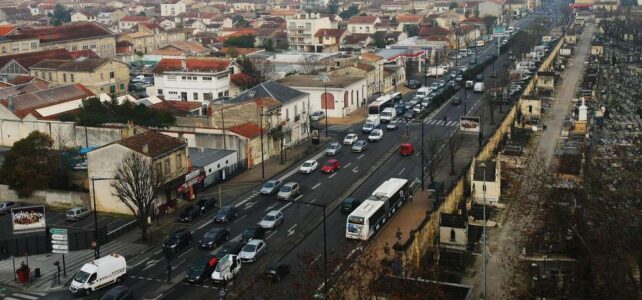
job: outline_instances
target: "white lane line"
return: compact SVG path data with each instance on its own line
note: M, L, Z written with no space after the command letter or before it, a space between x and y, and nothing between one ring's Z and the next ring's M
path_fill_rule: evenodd
M320 254L309 264L312 265L315 263L321 258L321 254Z
M414 155L417 156L421 155L420 154L420 152L418 152Z
M172 266L172 270L174 270L178 268L178 266L187 261L184 259L182 260L178 263L176 265ZM167 271L163 272L166 273L167 273Z
M315 199L313 199L309 202L312 203L313 203L317 201L316 197Z
M214 221L213 219L212 219L208 221L198 227L197 228L197 229L201 229L208 225Z
M310 189L314 190L320 186L321 184L322 183L318 183Z
M243 205L257 195L258 195L258 192L253 192L255 193L247 197L243 200L234 206L238 208L239 207Z
M345 165L344 168L348 168L351 164L352 163L349 163Z
M12 296L16 296L22 298L31 300L35 300L39 298L37 297L28 295L20 293L13 293Z
M189 249L178 256L179 258L188 253L192 251L194 248L191 248Z
M358 171L358 167L356 167L352 169L353 174L354 173L357 173Z
M362 154L358 156L357 159L360 159L364 157L365 155L366 154Z
M292 202L288 202L288 203L278 210L282 211L284 210L292 204Z
M264 211L269 211L271 210L279 204L276 203L266 208L265 209Z
M34 294L36 295L43 296L43 297L47 295L47 293L41 292L39 292L29 291L30 294Z
M157 255L161 253L161 252L164 250L160 249L159 250L153 253L153 255Z
M148 257L144 259L138 263L134 265L130 266L127 267L129 268L134 268L138 266L143 264L144 263L148 260L149 260L149 257Z
M297 226L299 224L294 224L291 228L287 230L288 232L288 236L289 236L295 233L295 230L294 230Z
M333 173L329 176L328 177L328 178L332 178L338 173Z
M276 230L274 231L268 235L265 239L266 240L270 239L272 236L278 232L278 230Z
M5 297L2 299L9 300L21 300L16 298L11 297Z
M233 224L235 224L245 218L247 215L242 215L244 216L238 217L235 221L234 219Z
M407 168L403 168L398 174L399 175L401 175L406 169Z

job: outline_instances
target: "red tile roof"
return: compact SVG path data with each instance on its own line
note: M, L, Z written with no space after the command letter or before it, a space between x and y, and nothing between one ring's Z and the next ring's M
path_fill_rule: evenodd
M117 143L126 147L143 155L154 158L164 156L187 146L185 142L179 139L154 131L147 131L119 141Z
M396 18L397 22L402 23L418 23L422 18L422 16L416 15L397 15Z
M0 25L0 36L5 36L15 31L16 27L15 25Z
M90 97L95 95L81 84L77 83L72 85L60 86L53 88L32 93L21 94L13 98L13 113L18 117L23 118L30 114L34 114L37 118L40 115L35 111L38 109L66 102ZM8 100L4 99L0 101L1 104L8 108Z
M250 76L244 73L242 73L232 74L230 80L234 85L244 87L244 86L248 86L253 80L254 79Z
M234 126L229 129L230 131L239 135L247 138L250 139L255 137L261 135L261 130L259 126L255 123L249 122L246 123Z
M129 15L131 16L126 16L121 19L120 20L120 21L125 22L145 22L150 20L150 18L146 16L135 16Z
M349 24L370 24L375 22L377 17L375 16L352 16L348 21Z
M92 22L73 22L61 26L57 26L33 28L20 28L15 36L35 36L39 38L41 44L72 40L86 39L90 39L107 36L113 36L113 33L99 25Z
M225 48L221 48L220 52L225 54L229 54L229 52L233 49L233 51L235 51L237 55L248 55L263 51L263 49L259 48L232 48L224 47Z
M26 53L17 54L13 55L0 56L0 68L4 67L8 63L12 60L16 60L21 66L27 69L33 65L45 59L69 59L73 58L70 52L65 49L54 49L52 50L48 50Z
M231 64L231 60L217 58L203 57L196 58L181 59L162 59L152 71L157 74L169 71L175 71L196 72L200 71L213 72L218 72L223 71L229 68Z
M329 36L331 37L340 38L344 34L346 30L344 29L319 29L315 34L314 36L317 37Z
M101 57L92 50L88 49L85 50L70 51L72 58L86 57L95 58L99 58Z
M447 36L453 33L449 30L441 27L427 26L422 26L419 31L418 35L422 37L437 36Z

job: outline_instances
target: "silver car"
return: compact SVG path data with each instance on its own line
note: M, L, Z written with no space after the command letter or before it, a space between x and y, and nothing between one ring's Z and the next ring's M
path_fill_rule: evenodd
M366 150L367 146L367 142L363 140L358 140L357 142L352 145L351 151L354 152L362 152Z
M291 200L291 199L296 197L297 196L301 193L299 184L295 182L289 182L285 184L281 187L281 188L277 194L277 199L282 200Z
M338 154L338 153L341 149L341 145L337 142L333 142L329 144L325 150L325 154L330 156Z
M259 192L263 195L272 195L278 191L282 183L281 181L277 179L278 180L270 180L265 183L261 188Z
M91 211L89 209L78 207L77 207L69 209L66 213L66 220L69 221L78 221L90 215Z

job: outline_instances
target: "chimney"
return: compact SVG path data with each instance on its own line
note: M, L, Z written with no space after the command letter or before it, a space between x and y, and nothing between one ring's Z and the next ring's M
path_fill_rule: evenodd
M149 153L149 149L148 144L144 144L142 147L142 149L143 153L147 154Z

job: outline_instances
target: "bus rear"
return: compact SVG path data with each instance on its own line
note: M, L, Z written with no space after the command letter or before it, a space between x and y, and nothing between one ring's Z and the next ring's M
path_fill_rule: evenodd
M379 229L380 226L379 221L385 214L384 202L378 201L366 200L349 215L348 214L346 225L346 238L350 239L367 240L372 236L375 231Z

